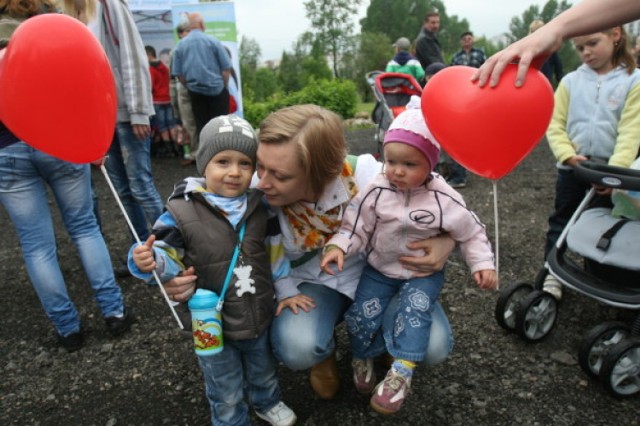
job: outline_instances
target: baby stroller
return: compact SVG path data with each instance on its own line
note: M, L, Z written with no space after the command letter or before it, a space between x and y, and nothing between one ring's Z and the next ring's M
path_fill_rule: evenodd
M607 391L616 397L628 397L640 393L640 254L640 222L614 218L608 208L586 209L596 192L591 189L561 234L556 245L549 254L544 267L538 274L533 285L525 282L517 283L501 290L496 306L495 314L498 324L506 330L515 332L524 339L531 342L539 341L548 335L556 321L558 305L552 295L542 290L544 280L547 274L552 274L567 288L576 291L605 305L639 311L631 325L616 321L605 322L594 327L584 335L579 346L578 357L580 366L588 376L600 379ZM640 171L604 165L589 160L581 163L576 169L576 174L579 178L594 184L633 191L640 191ZM585 265L578 265L581 259Z
M377 149L376 156L379 157L382 155L382 143L386 132L394 118L404 110L412 95L422 96L422 88L416 79L412 76L407 74L376 71L371 71L365 75L368 84L371 86L376 102L372 115L372 119L377 126L375 136Z

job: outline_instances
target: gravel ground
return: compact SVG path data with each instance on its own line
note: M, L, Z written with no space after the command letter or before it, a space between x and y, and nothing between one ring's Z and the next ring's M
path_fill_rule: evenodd
M61 349L28 281L16 237L4 210L0 208L0 222L5 230L0 255L2 273L0 306L5 324L0 329L0 425L208 425L209 412L203 391L203 381L187 336L179 331L157 288L129 279L120 280L128 304L134 306L139 320L127 335L113 340L105 329L76 254L55 213L58 225L61 262L71 296L78 306L86 332L86 346L71 355ZM349 353L345 330L339 327L340 374L344 382L336 400L329 402L316 399L308 383L308 371L294 372L281 368L281 381L285 401L296 411L301 425L468 425L640 425L638 397L618 401L607 394L601 384L584 374L577 363L577 347L583 334L594 325L609 319L630 320L632 313L606 307L569 291L560 307L557 324L546 339L533 345L498 327L494 315L497 293L480 291L473 283L461 259L453 256L449 266L442 301L453 327L456 345L449 359L436 367L418 367L411 396L400 414L387 419L369 409L367 398L358 395L350 382ZM497 183L499 222L499 256L502 285L521 280L531 281L542 265L542 250L547 215L552 205L554 174L553 161L544 142L514 172ZM107 242L114 260L125 255L129 242L126 225L99 171L93 170ZM470 206L486 224L494 242L495 233L492 181L470 175L467 188L461 190ZM153 159L154 172L161 195L167 197L174 182L196 170L180 168L178 159ZM353 154L374 150L373 130L348 131L348 138Z

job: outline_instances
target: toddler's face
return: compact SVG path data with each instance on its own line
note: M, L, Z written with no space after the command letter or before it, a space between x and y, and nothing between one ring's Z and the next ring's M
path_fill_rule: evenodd
M230 150L224 150L213 156L207 165L204 172L207 191L226 197L236 197L245 193L249 188L254 170L254 166L252 160L246 155L238 151Z
M415 148L404 143L396 142L389 142L384 145L384 156L385 160L384 171L385 175L391 184L402 190L416 188L423 185L426 181L430 173L431 167L429 162L422 152Z

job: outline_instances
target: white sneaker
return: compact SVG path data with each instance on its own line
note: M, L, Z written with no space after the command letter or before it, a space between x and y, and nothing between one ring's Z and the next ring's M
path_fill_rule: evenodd
M270 424L274 426L290 426L295 424L297 419L295 413L286 405L281 401L272 408L265 413L261 413L256 411L256 415Z
M548 274L545 279L543 285L543 290L549 293L559 302L562 298L562 284L552 274Z

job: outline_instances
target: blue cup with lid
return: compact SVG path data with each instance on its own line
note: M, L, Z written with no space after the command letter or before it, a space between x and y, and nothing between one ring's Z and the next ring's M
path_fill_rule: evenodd
M188 306L191 312L192 321L193 339L195 353L200 356L208 356L216 354L223 350L223 333L221 313L216 308L219 300L219 296L215 292L204 289L197 289L189 301Z

